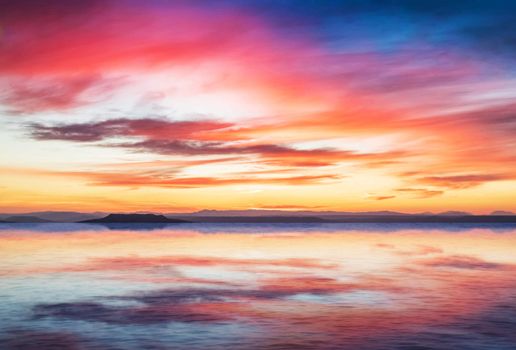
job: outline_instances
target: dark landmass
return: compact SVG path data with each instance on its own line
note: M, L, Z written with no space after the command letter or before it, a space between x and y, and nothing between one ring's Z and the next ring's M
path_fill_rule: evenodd
M247 210L205 210L189 213L169 213L164 215L172 217L206 217L204 218L213 217L317 217L319 218L335 216L361 216L365 215L369 216L384 215L382 216L391 215L411 215L411 214L389 211L354 212L328 211L321 211L301 210L297 211L283 210L255 209L251 209Z
M511 216L505 215L496 216L490 215L465 215L461 216L447 215L419 215L402 214L398 215L331 215L319 217L312 216L308 217L304 216L176 216L175 218L186 220L197 223L516 223L516 215Z
M44 212L34 212L28 214L35 216L48 220L58 222L75 222L85 220L95 219L103 217L108 213L96 212L92 213L88 213L65 211L46 211Z
M186 220L180 219L168 218L162 215L150 214L110 214L105 217L97 219L85 220L81 221L81 223L184 223L191 222Z
M40 219L52 222L76 222L86 220L94 219L103 217L108 214L106 213L97 212L93 213L86 213L67 211L41 211L37 212L33 212L16 214L0 214L0 219L8 221L8 216L29 216L36 217Z
M46 211L21 214L0 214L0 221L5 223L14 222L34 223L57 222L106 223L181 223L185 222L206 223L516 223L516 214L506 211L494 211L489 215L474 215L466 212L456 211L450 211L439 213L433 213L427 212L415 214L411 214L389 211L351 212L327 211L314 211L306 210L300 211L253 209L251 210L204 210L188 213L171 213L163 215L159 213L148 213L108 214L99 212L91 213Z
M515 213L508 211L502 211L498 210L500 211L494 211L489 215L493 215L500 216L500 215L507 216L512 216L516 215Z
M207 217L199 216L193 217L180 217L180 219L187 220L191 222L200 223L324 223L329 221L323 218L318 217L306 216L205 216Z
M15 223L47 223L52 222L54 221L47 220L34 216L17 215L15 216L10 216L6 218L5 219L6 222Z
M458 217L473 215L467 212L457 211L447 211L445 212L444 212L436 214L436 215L441 216L460 216Z
M381 216L369 217L365 216L359 217L352 217L335 219L333 222L367 223L369 222L374 223L516 223L516 216L503 216L481 215L466 215L462 216L448 215L405 215L401 216Z
M281 216L296 217L308 217L330 218L355 217L400 216L467 216L472 215L471 213L459 211L449 211L438 213L424 212L426 213L411 214L392 211L377 211L355 212L333 211L323 211L301 210L297 211L274 209L275 210L263 209L250 209L248 210L205 210L189 213L169 213L164 215L172 217L243 217L277 217Z

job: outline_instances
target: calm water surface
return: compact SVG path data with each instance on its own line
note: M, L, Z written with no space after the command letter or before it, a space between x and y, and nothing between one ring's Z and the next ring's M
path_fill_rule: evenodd
M110 226L70 224L0 224L0 349L403 349L516 349L516 226L502 226L361 224L292 225L287 224L257 225L192 224L165 226Z

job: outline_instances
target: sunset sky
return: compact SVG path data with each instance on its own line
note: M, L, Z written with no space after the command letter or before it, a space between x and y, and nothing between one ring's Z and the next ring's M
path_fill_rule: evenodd
M460 210L482 213L516 209L516 1L428 0L269 1L265 0L149 1L0 1L0 212L22 212L42 210L183 212L204 209L235 209L340 210L347 211L394 210L409 212Z

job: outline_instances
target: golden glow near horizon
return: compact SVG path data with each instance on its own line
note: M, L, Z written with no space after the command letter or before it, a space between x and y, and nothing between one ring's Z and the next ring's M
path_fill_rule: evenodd
M143 210L169 212L205 209L244 209L249 208L365 211L372 210L397 210L407 212L462 210L483 214L494 210L516 210L516 142L514 124L516 80L493 60L473 55L461 46L451 47L414 39L390 52L336 46L331 49L310 35L290 35L254 11L221 7L217 14L198 6L119 3L87 7L72 14L58 6L39 16L27 9L26 14L9 8L0 17L0 123L0 213L45 210L117 211Z

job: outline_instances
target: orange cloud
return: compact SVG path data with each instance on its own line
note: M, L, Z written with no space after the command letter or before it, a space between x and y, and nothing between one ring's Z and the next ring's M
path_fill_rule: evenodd
M369 199L378 200L378 201L391 199L396 198L396 196L390 195L386 196L372 196L368 197Z
M415 196L415 198L421 198L423 199L441 195L445 192L444 191L438 190L432 190L421 188L400 188L395 190L398 192L411 194Z
M416 179L417 182L422 184L448 188L453 189L463 189L478 186L484 183L495 181L507 180L516 178L516 176L513 176L501 174L472 174L468 175L439 176L431 176L423 177Z

